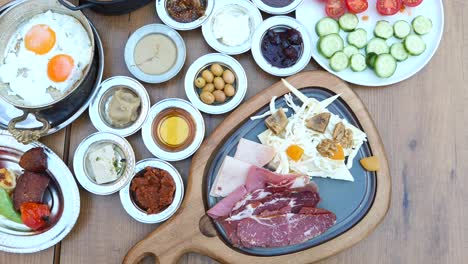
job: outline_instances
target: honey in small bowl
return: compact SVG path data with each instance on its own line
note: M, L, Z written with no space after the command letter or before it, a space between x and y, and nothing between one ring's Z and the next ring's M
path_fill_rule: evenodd
M172 152L180 151L188 147L193 142L195 135L196 124L191 115L186 111L182 109L173 107L175 108L169 108L162 111L157 115L153 122L152 129L153 127L153 138L158 145L163 149L167 151L174 151Z

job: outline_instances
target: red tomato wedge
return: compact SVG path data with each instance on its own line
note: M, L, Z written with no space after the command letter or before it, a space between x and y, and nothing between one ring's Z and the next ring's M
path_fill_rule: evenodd
M402 4L402 0L377 0L376 5L378 12L382 15L393 15L400 11Z
M366 0L346 0L346 5L349 11L352 13L356 14L361 13L367 10L368 8L368 1Z
M415 7L421 4L423 0L403 0L403 4L406 6L411 7Z
M334 18L338 18L343 15L346 11L346 7L345 0L327 0L325 9L327 16Z

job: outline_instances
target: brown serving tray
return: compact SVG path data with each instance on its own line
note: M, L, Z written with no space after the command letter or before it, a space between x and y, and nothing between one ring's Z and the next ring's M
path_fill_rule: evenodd
M377 183L373 201L366 213L358 222L338 235L317 245L292 253L260 257L248 254L239 249L235 249L225 242L211 221L205 214L207 207L206 199L207 174L213 160L220 148L231 135L254 114L270 102L272 96L281 96L290 91L281 82L277 83L261 92L243 104L226 118L206 140L193 158L189 176L186 197L178 212L169 220L163 224L132 248L124 259L124 263L136 263L147 255L155 255L159 263L175 263L184 253L193 252L208 256L223 263L311 263L333 255L359 242L372 232L386 215L390 204L391 188L391 181L388 164L382 142L373 122L367 110L355 92L350 89L347 84L332 75L322 71L311 71L298 74L287 79L293 86L300 89L304 88L317 87L328 91L333 94L341 94L341 98L347 105L367 135L371 152L379 158L381 168L375 175Z

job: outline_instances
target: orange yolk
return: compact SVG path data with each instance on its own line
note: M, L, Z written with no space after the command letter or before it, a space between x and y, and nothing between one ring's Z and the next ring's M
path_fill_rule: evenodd
M25 48L39 55L47 54L54 46L56 41L56 36L54 31L48 26L43 24L39 24L32 27L27 33L25 37Z
M337 149L333 156L332 155L331 159L336 160L344 160L345 158L344 151L341 145L338 144L337 147Z
M51 58L51 59L48 64L48 70L47 68L49 80L50 79L55 82L62 82L66 80L70 75L73 69L74 65L74 61L72 57L68 55L64 54L60 54Z

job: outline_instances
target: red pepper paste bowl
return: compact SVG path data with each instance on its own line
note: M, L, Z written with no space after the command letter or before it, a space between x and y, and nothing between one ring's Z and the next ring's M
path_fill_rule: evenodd
M120 190L120 199L123 206L127 213L136 220L140 222L150 224L159 223L165 221L175 214L182 202L184 194L184 184L182 178L177 169L167 162L159 159L152 158L139 161L135 167L135 172L131 180L124 188ZM151 177L145 175L148 169L152 170Z

